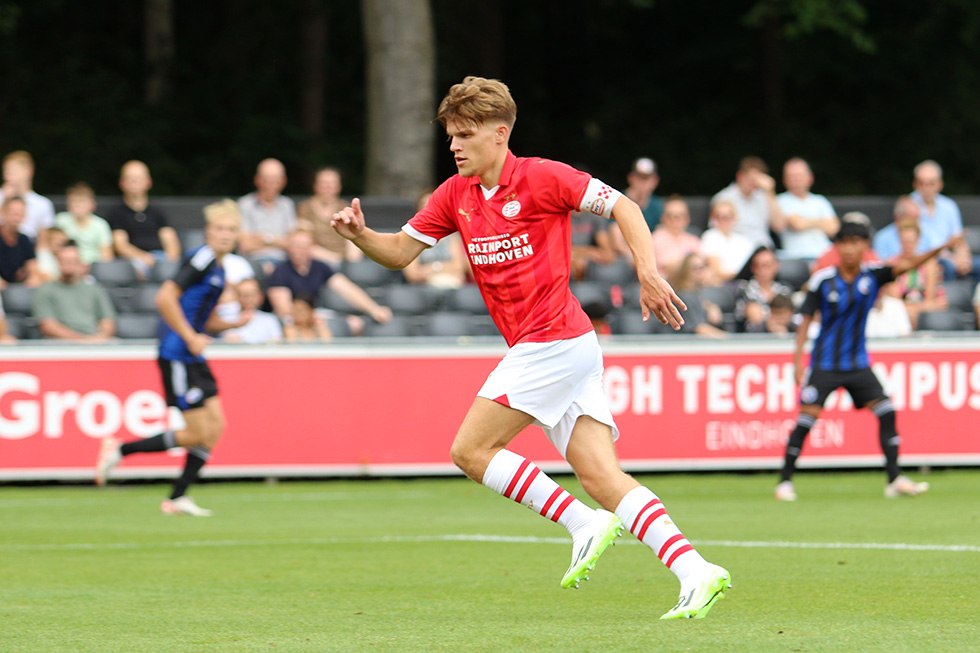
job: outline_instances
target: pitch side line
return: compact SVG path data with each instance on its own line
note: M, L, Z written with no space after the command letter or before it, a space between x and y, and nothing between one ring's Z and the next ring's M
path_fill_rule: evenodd
M386 536L371 538L300 538L265 540L203 540L176 542L123 542L44 544L0 544L0 551L26 551L121 550L242 547L256 546L358 544L453 542L540 544L569 544L568 538L547 538L527 536L503 536L472 534L450 534L427 536ZM736 548L755 548L887 550L937 552L980 553L980 545L941 545L937 544L816 542L703 540L691 540L694 545ZM618 545L641 545L637 540L622 540Z

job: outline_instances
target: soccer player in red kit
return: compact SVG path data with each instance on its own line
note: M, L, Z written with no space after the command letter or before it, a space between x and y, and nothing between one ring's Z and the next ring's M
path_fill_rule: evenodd
M401 269L440 239L459 231L484 301L510 348L478 393L452 444L452 461L472 479L564 526L573 538L572 562L560 585L577 588L625 524L678 577L681 586L679 603L660 618L702 618L731 584L728 571L704 560L670 519L658 496L621 470L613 444L618 435L602 386L603 360L595 330L570 289L570 211L588 211L616 220L632 251L641 285L641 311L677 328L684 322L678 309L687 308L657 271L649 231L637 204L588 174L551 160L516 157L507 147L518 111L507 86L497 80L469 77L452 87L440 105L437 117L448 133L458 172L435 190L428 204L397 233L380 233L367 227L358 199L333 217L334 228L371 258L390 269ZM606 509L594 510L572 496L527 459L506 449L509 442L530 424L538 424L574 470L587 493Z

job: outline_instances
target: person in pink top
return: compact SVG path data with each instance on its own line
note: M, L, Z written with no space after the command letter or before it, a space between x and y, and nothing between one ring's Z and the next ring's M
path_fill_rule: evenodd
M665 201L660 223L652 234L652 243L658 266L659 273L672 282L687 254L700 254L701 243L700 238L686 231L690 224L690 215L687 203L680 195L672 195Z
M437 188L428 204L397 233L380 233L367 227L358 199L334 216L333 226L372 259L392 269L401 269L444 237L459 232L475 278L495 322L510 348L478 393L456 435L451 450L452 461L472 479L564 526L573 538L572 561L560 584L565 588L578 587L624 524L681 580L680 601L661 618L703 617L730 585L730 573L704 560L671 520L658 497L621 470L613 445L618 433L602 387L602 354L590 320L569 289L571 211L587 211L616 220L633 253L641 288L641 311L677 329L682 323L683 303L659 273L643 214L634 202L594 177L561 163L539 158L516 157L509 149L509 140L516 118L516 106L507 86L498 80L470 77L452 87L440 105L437 118L446 130L458 172ZM530 461L505 448L516 435L532 424L539 425L577 474L585 490L606 510L595 510L572 496Z

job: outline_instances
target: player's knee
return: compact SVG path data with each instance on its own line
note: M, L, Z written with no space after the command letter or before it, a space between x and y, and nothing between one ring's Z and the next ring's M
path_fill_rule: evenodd
M456 440L451 447L450 455L453 463L469 477L475 480L480 481L489 461L482 456L471 446L465 445Z

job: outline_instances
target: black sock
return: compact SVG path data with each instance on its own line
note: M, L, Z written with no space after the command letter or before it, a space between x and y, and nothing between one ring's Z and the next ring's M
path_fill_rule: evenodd
M896 416L892 402L888 399L879 402L872 407L872 411L879 418L879 438L881 447L885 457L885 465L888 481L892 483L900 474L900 469L898 463L900 437L897 433L896 424Z
M124 456L134 453L141 452L154 452L165 451L176 446L175 435L174 431L170 430L149 438L134 441L123 444L120 448L120 453Z
M184 495L191 484L196 481L201 469L207 461L210 454L210 450L203 447L194 447L188 450L184 469L181 475L174 484L170 499L176 499Z
M811 415L805 413L801 413L798 418L797 424L790 436L787 445L785 456L784 465L781 475L781 481L790 481L795 471L795 463L801 452L806 436L815 423L816 418Z

